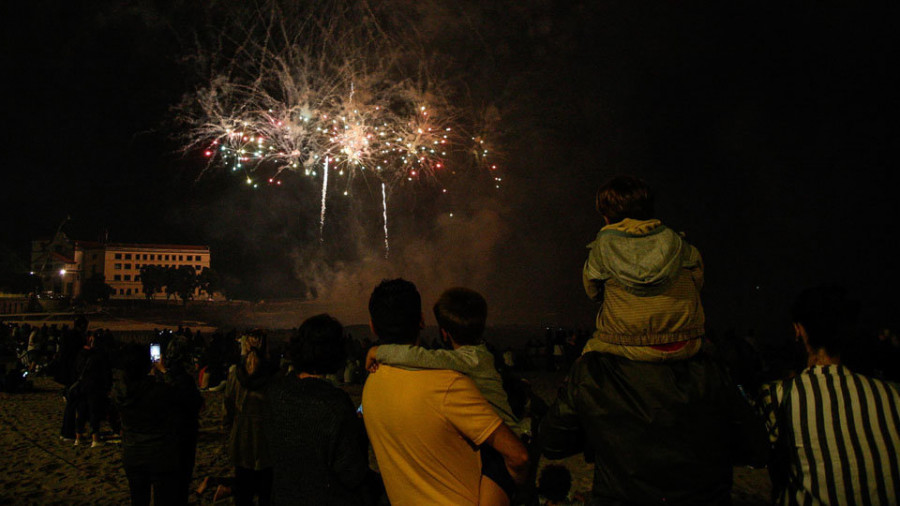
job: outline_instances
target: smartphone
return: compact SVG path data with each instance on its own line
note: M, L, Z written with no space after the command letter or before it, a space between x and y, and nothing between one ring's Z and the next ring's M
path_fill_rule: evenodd
M357 409L356 412L358 417L362 417L363 415L363 408L362 404L360 404Z
M158 362L161 356L160 347L160 343L151 343L150 348L150 357L153 362Z

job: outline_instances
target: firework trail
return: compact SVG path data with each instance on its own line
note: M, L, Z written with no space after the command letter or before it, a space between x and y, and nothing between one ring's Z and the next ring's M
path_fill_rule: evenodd
M383 222L384 230L385 258L389 258L390 250L388 228L387 204L386 191L386 186L384 182L381 183L382 203Z
M322 195L320 215L320 241L324 241L324 231L326 211L326 200L328 183L329 159L326 155L324 165L322 191Z

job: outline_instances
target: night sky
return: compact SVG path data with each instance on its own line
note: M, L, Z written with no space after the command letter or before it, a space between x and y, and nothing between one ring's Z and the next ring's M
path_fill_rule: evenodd
M862 303L866 327L898 326L897 203L893 172L897 165L897 83L888 78L898 59L890 17L876 11L833 9L816 5L723 7L721 2L666 3L521 0L394 3L416 20L425 45L460 70L472 95L498 105L505 143L504 188L487 207L489 214L469 213L471 227L447 248L416 246L413 238L397 238L399 247L417 248L449 271L431 277L394 269L417 283L469 284L487 293L494 321L590 325L594 309L581 288L580 271L590 242L601 225L592 205L597 186L612 175L627 173L645 178L657 191L657 215L699 247L706 264L705 305L712 328L756 328L757 334L785 332L790 299L804 286L834 282L848 287ZM198 84L197 72L185 60L197 33L210 33L232 2L82 2L38 0L3 3L4 135L2 206L6 224L0 233L3 256L27 259L28 240L51 234L67 215L69 237L94 240L106 231L111 241L210 244L215 265L246 298L301 296L293 275L316 235L302 217L316 210L312 197L253 191L224 177L194 182L203 160L180 154L172 137L171 107ZM482 255L478 268L452 262L455 255ZM423 286L427 307L431 296L447 286ZM381 271L357 279L379 279Z

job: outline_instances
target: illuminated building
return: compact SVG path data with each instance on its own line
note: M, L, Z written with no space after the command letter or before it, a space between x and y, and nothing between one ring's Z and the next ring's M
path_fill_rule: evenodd
M160 244L112 243L70 240L60 232L53 240L37 240L32 242L32 272L41 278L46 291L75 298L81 293L84 282L97 274L104 276L105 282L113 289L111 299L145 299L140 271L142 267L150 265L178 268L182 266L192 266L198 275L210 266L210 251L209 246ZM194 297L200 296L198 288Z

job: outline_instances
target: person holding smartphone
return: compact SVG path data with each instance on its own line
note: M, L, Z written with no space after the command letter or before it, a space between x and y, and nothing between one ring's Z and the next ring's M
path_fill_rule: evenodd
M150 348L150 356L152 363L156 363L160 362L161 356L161 352L160 347L162 346L158 343L151 343Z

